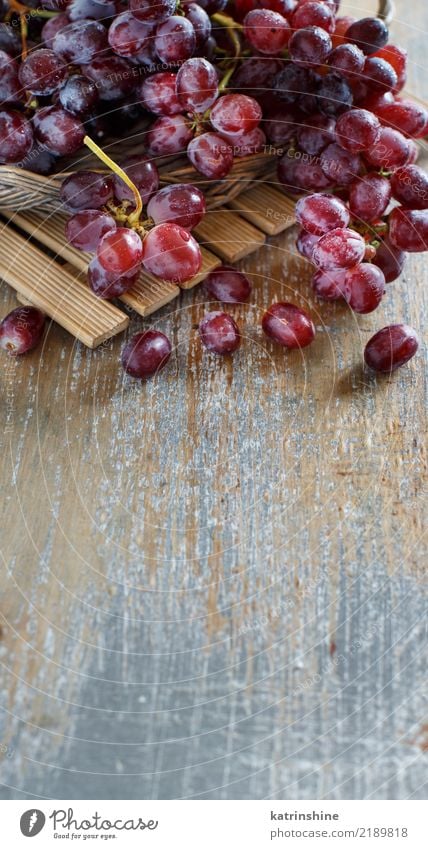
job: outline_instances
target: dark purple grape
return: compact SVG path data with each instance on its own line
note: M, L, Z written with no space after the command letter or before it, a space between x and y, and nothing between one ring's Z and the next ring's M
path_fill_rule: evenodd
M98 94L96 85L86 77L78 74L73 74L65 83L61 88L59 92L59 100L62 107L72 114L77 116L83 118L91 114L98 102Z
M298 127L296 134L299 146L304 151L309 154L314 156L320 154L330 143L334 142L335 136L334 132L336 123L334 119L323 115L315 114L307 118L302 126Z
M145 207L150 198L157 189L159 185L159 174L155 163L145 156L139 155L135 155L128 158L121 166L137 188L141 196L142 202ZM114 184L114 195L119 202L126 201L134 204L134 196L131 190L116 173L113 178Z
M67 68L63 61L52 50L42 49L32 51L19 67L19 79L23 89L33 94L46 96L51 94L62 85L67 75Z
M7 163L18 162L24 158L30 151L33 143L33 132L30 122L22 115L18 112L11 110L2 109L0 112L0 163Z
M394 69L388 62L381 58L371 56L366 59L364 69L364 81L371 92L380 93L385 93L394 90L397 84L398 79Z
M129 9L136 18L141 21L157 24L167 20L174 13L176 6L176 0L129 0Z
M60 198L65 208L69 211L74 212L89 209L99 209L104 206L107 202L113 198L113 179L111 175L106 175L91 171L79 171L69 176L63 181L60 192Z
M23 159L16 163L17 166L29 171L46 176L52 173L55 169L57 161L57 157L49 151L35 143L27 155Z
M11 104L19 104L22 99L23 94L21 85L19 80L18 73L19 67L17 61L4 51L0 49L0 101L2 105Z
M388 29L384 21L379 18L371 18L367 17L356 21L347 29L346 34L347 41L354 43L367 55L374 53L386 45L388 38Z
M152 40L153 26L138 20L131 12L125 11L118 15L114 20L109 29L108 36L108 41L113 51L120 56L125 57L132 57L138 55Z
M84 65L82 69L85 75L94 82L97 87L99 98L106 101L118 100L130 94L136 84L138 77L133 67L124 58L115 55L103 57L95 58L88 64Z
M16 57L21 54L21 40L19 34L19 30L14 29L9 23L0 23L0 50L3 50L11 56Z
M353 101L352 91L348 83L343 76L333 73L323 77L317 92L318 106L321 113L328 116L335 117L341 114L351 108Z
M177 15L173 15L157 27L154 43L156 53L162 62L169 63L183 62L192 56L196 47L196 38L194 29L192 23L186 18L181 17Z
M106 24L110 18L114 17L117 13L117 5L116 0L105 0L101 3L100 0L72 0L67 5L67 15L72 22L89 19L99 20Z
M53 39L53 49L57 55L66 62L77 64L88 64L94 59L101 56L105 52L108 45L105 27L99 21L91 20L80 20L60 29Z
M290 104L296 101L298 95L310 92L313 88L314 79L312 70L305 67L288 62L282 70L274 77L273 86L276 95L285 103ZM243 67L245 68L245 62Z
M47 48L52 49L54 36L62 29L70 24L70 20L66 14L60 14L47 20L44 25L41 32L42 46Z

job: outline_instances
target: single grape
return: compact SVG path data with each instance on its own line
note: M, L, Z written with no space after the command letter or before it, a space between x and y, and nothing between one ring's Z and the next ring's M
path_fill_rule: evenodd
M313 250L312 257L315 264L320 268L327 271L340 268L349 268L361 262L365 253L365 242L361 235L355 231L347 228L340 228L331 231L320 238Z
M206 314L199 324L199 333L203 346L209 351L221 355L225 355L233 353L239 347L241 340L240 332L238 326L232 317L225 313L218 311L213 311Z
M65 110L54 106L41 108L34 114L33 119L34 132L37 140L49 150L55 154L61 156L67 155L75 152L81 147L85 135L85 131L81 122L74 116Z
M39 49L30 53L20 66L19 71L19 80L23 89L33 94L46 96L51 94L60 87L67 75L67 68L63 61L52 50L44 49Z
M189 184L176 184L166 186L152 196L147 206L147 214L157 224L170 222L180 224L180 226L189 231L199 224L205 214L206 208L204 195L198 188Z
M70 20L66 14L61 13L47 20L42 29L41 35L42 41L41 43L44 48L52 49L53 41L54 37L59 31L70 23Z
M19 104L22 98L22 90L19 79L18 73L19 67L17 61L4 51L0 49L0 101L2 105L11 104Z
M113 198L113 181L112 176L90 171L81 171L72 174L63 181L60 190L60 198L66 210L73 212L90 209L99 209L104 206L107 202Z
M60 29L55 36L53 40L53 49L57 56L66 62L77 64L87 64L104 53L108 45L106 29L99 21L91 20L80 20ZM37 54L38 50L34 54L30 54L30 57Z
M199 49L203 46L211 34L211 21L206 11L198 3L185 1L181 5L184 10L186 18L191 22L195 32L196 44L196 48Z
M253 9L245 16L244 23L244 29L245 37L254 48L262 54L273 55L280 53L286 46L290 38L291 32L288 22L282 15L268 9Z
M389 216L389 238L393 246L404 251L415 252L424 252L428 250L428 212L426 209L420 210L411 210L400 207L396 207Z
M34 143L31 149L25 157L16 164L17 166L29 171L46 176L51 174L56 169L57 157L49 151L40 146L36 143Z
M330 36L325 30L315 26L316 27L308 27L295 31L291 37L288 44L290 57L292 61L305 67L315 67L324 63L332 48L332 44Z
M416 331L407 324L395 324L383 328L370 339L365 348L364 357L367 366L376 371L383 373L389 373L407 363L417 352L419 345L419 340Z
M271 81L273 77L277 75L283 66L283 61L279 58L263 56L249 56L235 71L231 79L230 87L234 90L238 90L251 96L256 97L271 90L272 85Z
M333 182L340 186L349 186L361 173L363 165L361 158L358 154L353 154L348 151L343 150L338 144L331 144L321 152L320 159L321 168L325 175Z
M153 330L147 330L133 336L127 343L122 352L122 366L126 373L133 377L137 378L146 379L151 377L161 370L167 363L170 357L172 349L171 343L167 336L159 331Z
M108 42L112 50L121 57L132 57L139 54L151 40L153 31L152 25L138 20L130 11L124 11L115 18L110 27L108 33Z
M263 120L263 129L269 141L278 146L282 146L295 137L296 131L296 110L291 108L285 109L281 105L277 110L269 114L269 117Z
M217 72L213 65L204 58L191 58L184 62L177 73L176 82L176 92L181 108L187 112L192 113L203 113L212 106L218 95L218 77ZM229 95L237 97L239 95Z
M335 18L333 10L323 3L312 0L308 2L299 5L292 15L291 21L292 27L296 30L307 27L316 26L325 30L330 34L334 31L335 25Z
M121 163L121 167L130 178L140 193L143 205L145 206L153 194L158 189L159 183L159 174L156 164L147 157L140 155L133 155L127 159L124 163ZM120 202L127 201L134 205L135 200L134 195L130 188L124 182L119 175L115 174L113 178L115 198Z
M103 0L103 3L98 0L71 0L67 5L67 15L71 22L90 19L99 20L108 25L110 19L117 14L117 5L116 0Z
M101 238L107 233L116 229L116 224L114 219L107 213L97 210L85 210L74 214L66 223L65 232L67 241L74 247L82 251L95 252Z
M418 138L425 134L428 120L428 112L424 107L409 100L403 99L403 100L387 103L378 107L377 114L381 122L385 125L399 131L406 136Z
M407 80L407 51L401 47L392 44L388 44L379 50L373 55L378 58L381 58L388 62L393 68L397 76L397 82L393 90L395 94L402 90Z
M178 284L185 282L195 276L200 270L202 260L200 248L193 236L182 227L174 223L164 223L156 226L146 235L143 246L144 250L143 260L144 268L157 277Z
M367 17L352 23L346 32L346 36L347 40L355 44L367 55L374 53L384 46L388 40L388 29L384 21L379 18L371 18Z
M7 163L18 162L24 158L29 152L33 144L33 134L30 122L22 115L17 111L2 109L0 111L0 163Z
M297 161L294 174L295 174L296 184L299 189L311 192L319 192L332 187L332 180L323 170L322 166L318 162L312 163L302 158Z
M333 229L347 227L350 218L348 210L345 205L340 199L331 195L313 194L302 198L297 202L295 210L297 222L308 232L317 236L321 236Z
M134 17L141 21L158 24L168 19L174 13L176 6L176 0L129 0L129 8Z
M176 92L176 84L177 74L170 72L160 72L147 77L143 81L137 90L139 96L144 107L149 111L160 116L169 116L181 113L183 109Z
M160 117L153 123L146 135L146 145L150 153L156 156L167 155L184 152L191 141L193 137L193 131L190 123L182 114L176 115Z
M196 38L194 29L192 23L186 18L181 17L177 15L173 15L157 27L154 43L156 52L159 58L162 62L169 63L183 62L192 56L196 47Z
M385 211L391 198L391 188L390 181L386 178L374 172L372 172L354 181L349 188L349 207L352 215L361 221L369 223L375 221L381 217Z
M403 251L391 244L388 238L385 238L380 244L373 259L373 263L379 267L384 273L386 283L390 283L397 279L400 275L404 266L406 255Z
M340 269L325 271L318 269L314 274L312 278L312 287L316 295L321 299L331 301L343 298L343 288L346 272L345 270Z
M390 178L392 193L395 199L404 205L412 209L428 209L428 174L416 165L407 165L394 171Z
M88 283L93 293L98 297L105 299L110 299L119 297L124 294L132 288L138 280L140 272L140 266L132 270L129 274L120 276L116 274L107 272L100 263L97 257L94 257L88 265Z
M371 149L365 151L364 155L367 162L372 166L376 168L388 170L402 166L407 162L409 154L409 146L408 141L399 131L386 127L382 127L378 139Z
M335 120L327 116L317 114L313 114L305 121L303 125L297 128L296 134L299 146L302 150L311 155L315 156L320 153L326 148L328 144L334 142Z
M305 258L312 262L312 258L313 250L315 246L319 240L319 237L313 235L303 230L301 230L298 235L296 242L296 247L299 253Z
M187 151L188 157L194 167L203 175L213 179L222 179L228 174L232 167L233 163L233 151L231 145L217 133L206 132L192 139L188 145Z
M228 94L219 98L211 110L210 119L213 126L219 133L233 134L237 134L249 132L258 126L262 117L262 111L257 101L253 98L240 94Z
M355 23L356 19L350 16L341 16L336 18L335 25L335 29L332 35L332 40L334 48L342 44L346 43L346 33L349 28L351 24Z
M314 87L314 76L313 71L300 65L296 65L291 62L287 62L282 70L276 74L273 80L273 86L275 93L284 103L289 104L294 103L300 94L304 94L310 92Z
M379 121L373 113L363 109L352 109L339 117L336 126L336 141L342 148L353 153L357 153L371 148L379 140L381 132L381 126Z
M318 106L321 113L328 116L336 117L349 110L353 102L353 98L352 91L349 84L345 78L335 73L331 73L323 77L321 83L318 88L317 95Z
M351 80L355 79L356 76L360 75L363 70L365 62L365 55L356 45L343 43L338 45L327 57L327 64L331 67L333 71Z
M364 76L366 84L372 92L378 92L383 93L391 91L397 86L398 79L395 71L391 65L382 58L370 56L366 58L364 69Z
M266 137L264 133L259 127L256 127L247 133L234 135L223 134L223 137L231 144L233 151L233 155L235 158L239 158L251 155L262 150L266 144Z
M21 355L35 348L39 343L43 333L45 322L45 315L39 310L31 306L21 306L11 311L0 323L0 348L12 356Z
M345 276L343 287L343 294L347 302L353 311L362 314L367 314L375 310L379 305L385 292L385 278L380 268L372 263L361 263L349 269Z
M101 56L93 58L90 63L83 66L82 70L85 75L97 85L98 94L100 99L106 101L118 100L130 94L134 87L136 82L136 77L135 70L124 58L114 55L109 56Z
M140 237L136 232L125 227L118 227L116 230L106 233L101 239L98 245L97 252L97 258L104 269L109 273L121 275L130 273L133 269L137 269L141 263L143 256L143 246Z
M242 303L248 300L252 287L248 277L243 273L227 265L222 265L208 274L204 281L204 287L209 296L225 303Z
M94 109L98 102L98 94L96 85L83 75L78 74L74 74L66 81L59 91L59 100L62 107L72 114L84 118L88 116Z
M302 348L310 344L313 340L315 336L315 327L310 317L305 311L293 304L288 302L278 302L271 305L262 318L262 329L267 336L276 342L289 349Z

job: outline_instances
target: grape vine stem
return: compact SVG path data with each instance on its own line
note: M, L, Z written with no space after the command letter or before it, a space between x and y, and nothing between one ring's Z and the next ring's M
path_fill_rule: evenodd
M238 23L230 16L220 13L216 13L211 16L212 21L222 26L226 29L233 46L234 52L234 56L230 66L221 79L219 86L219 92L223 92L227 87L231 77L235 70L241 55L241 43L236 31L243 29L242 25Z
M135 204L135 209L128 217L129 226L133 227L139 224L140 218L142 211L142 201L140 193L135 185L123 169L100 148L97 143L87 135L84 138L84 144L112 171L121 178L132 192L134 196Z

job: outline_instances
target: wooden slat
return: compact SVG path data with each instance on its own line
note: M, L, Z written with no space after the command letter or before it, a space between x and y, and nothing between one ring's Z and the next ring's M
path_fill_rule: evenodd
M209 212L194 231L194 233L200 242L205 245L225 262L234 262L252 253L263 245L266 237L261 231L232 211L226 209Z
M261 230L268 235L277 235L295 224L296 220L294 211L295 203L282 192L266 183L259 183L241 194L229 203L228 207L234 210Z
M84 283L37 248L10 227L5 227L0 234L0 275L8 283L23 297L42 310L50 317L90 348L93 348L125 329L129 322L129 318L111 303L96 298Z
M130 291L121 296L120 300L141 315L146 316L151 314L176 298L181 291L177 285L156 278L148 272L142 271L137 282Z
M11 213L11 221L31 236L37 241L71 264L80 271L86 271L92 255L80 251L69 244L66 240L64 230L67 216L59 214L49 216L44 213L31 211Z

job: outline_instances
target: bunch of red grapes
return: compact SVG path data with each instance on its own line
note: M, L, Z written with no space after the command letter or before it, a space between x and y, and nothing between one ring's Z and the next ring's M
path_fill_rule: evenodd
M1 4L0 46L0 159L46 175L61 166L60 158L75 153L92 139L92 150L108 136L125 132L144 117L146 154L132 156L118 167L111 163L112 172L80 171L65 179L61 192L64 207L71 213L65 236L74 247L94 253L88 269L88 283L98 297L116 298L132 287L142 267L156 276L180 284L197 274L201 263L200 249L191 232L206 212L203 191L187 183L160 188L156 159L186 153L200 183L226 179L236 159L262 151L278 157L278 180L288 193L297 196L296 215L301 228L297 241L298 251L315 266L312 284L319 299L344 299L355 313L369 313L379 306L388 284L400 275L407 252L426 251L428 239L428 176L416 163L419 150L415 141L428 134L428 114L424 107L401 95L406 81L407 51L388 42L388 29L380 17L357 20L339 15L340 0L112 0L44 0L34 8L12 0ZM419 347L416 332L403 323L381 329L368 343L364 358L373 369L388 372L408 361ZM261 322L266 335L288 348L310 345L316 333L310 315L291 303L272 303ZM165 364L172 350L168 338L156 331L147 331L130 340L121 357L125 370L137 377L148 377ZM200 326L201 341L208 350L230 355L240 344L240 330L231 315L218 311L206 315ZM207 277L207 293L225 303L242 302L250 296L251 286L244 274L224 266ZM19 336L10 317L0 327L0 344L14 354L28 349L29 341L21 327Z

